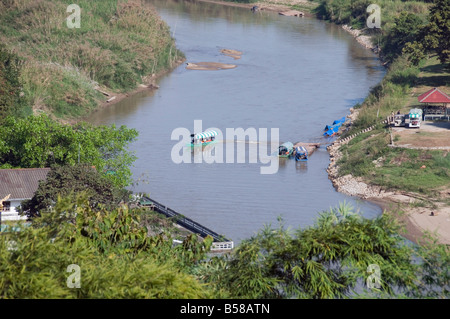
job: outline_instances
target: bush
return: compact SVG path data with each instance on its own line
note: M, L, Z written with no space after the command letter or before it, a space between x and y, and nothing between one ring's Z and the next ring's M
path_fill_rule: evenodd
M211 290L187 272L200 260L204 259L212 241L198 242L189 237L180 245L172 248L172 237L167 233L150 236L141 216L149 211L132 210L125 206L108 210L100 207L94 210L87 200L86 194L80 194L75 198L64 197L58 200L52 209L42 213L42 217L34 218L31 226L22 225L21 231L3 234L0 243L0 299L37 298L41 299L62 298L141 298L176 299L209 298L213 296ZM80 272L80 288L69 288L74 277L68 270L68 265L78 265Z
M32 116L22 119L11 117L5 119L0 135L0 160L2 168L28 168L49 167L53 165L73 165L78 162L95 166L98 172L105 175L116 187L125 187L131 183L131 172L129 167L136 157L127 151L127 145L136 138L137 132L124 126L117 128L113 126L95 126L85 123L80 123L74 126L61 124L44 115Z

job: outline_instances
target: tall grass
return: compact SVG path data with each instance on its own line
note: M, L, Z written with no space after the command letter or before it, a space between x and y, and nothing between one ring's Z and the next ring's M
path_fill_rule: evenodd
M373 182L391 189L396 189L416 192L430 195L441 187L450 187L450 156L446 153L442 151L427 151L404 149L391 149L387 154L384 165L376 170L374 175Z
M340 176L348 174L366 178L373 184L389 189L409 191L430 195L436 190L442 187L450 187L450 155L444 151L429 151L409 149L400 149L387 147L390 138L386 132L375 132L376 136L373 136L374 132L369 132L361 135L351 141L348 145L341 147L342 157L339 161L339 172ZM381 161L381 165L374 165L376 160Z
M97 105L100 95L93 89L98 85L117 92L124 92L134 88L148 76L171 67L184 55L176 49L168 27L161 19L153 7L139 0L131 1L104 0L100 1L80 0L76 2L81 8L81 28L67 28L66 19L71 13L66 12L67 7L73 0L0 0L0 41L6 44L8 48L12 49L25 61L22 78L26 95L35 110L42 110L53 113L60 117L78 117L88 112Z

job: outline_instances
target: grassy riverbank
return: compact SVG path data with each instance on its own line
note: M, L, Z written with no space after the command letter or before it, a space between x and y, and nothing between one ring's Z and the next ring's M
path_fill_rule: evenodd
M79 118L88 114L107 98L96 89L114 93L122 93L134 90L140 83L147 83L152 80L151 75L171 68L184 56L176 48L168 27L151 6L141 1L119 1L111 0L95 1L81 0L76 3L81 7L80 28L68 28L67 19L73 12L66 13L67 7L74 2L69 0L43 1L23 0L0 1L0 42L7 50L15 53L22 61L20 67L20 79L23 89L25 114L44 112L60 119L68 119Z
M331 179L338 190L354 196L358 196L376 201L385 208L397 212L402 211L406 213L401 218L410 230L409 238L416 241L424 231L438 231L438 237L441 242L450 243L450 230L446 218L450 217L450 132L443 126L431 124L415 132L409 131L393 131L380 122L393 112L407 113L411 108L420 107L416 97L434 87L440 87L444 92L449 93L450 77L448 64L440 60L439 50L419 49L427 52L425 58L415 65L409 60L410 56L401 50L410 42L419 41L427 33L431 35L441 22L429 29L425 26L434 19L430 16L430 9L434 4L426 1L389 1L381 0L375 3L380 7L381 29L368 29L365 24L369 14L366 10L371 1L296 0L260 0L252 3L264 10L272 9L281 11L279 6L284 4L284 8L301 10L323 20L346 26L356 39L368 48L375 47L387 68L386 76L379 84L372 88L364 102L355 106L351 124L341 138L349 137L369 127L375 126L373 130L359 135L346 143L337 143L331 147L332 160L329 170ZM443 43L445 39L435 38L436 43ZM440 8L445 11L445 3L441 1ZM431 221L423 216L435 216ZM435 21L440 21L441 16L434 17Z

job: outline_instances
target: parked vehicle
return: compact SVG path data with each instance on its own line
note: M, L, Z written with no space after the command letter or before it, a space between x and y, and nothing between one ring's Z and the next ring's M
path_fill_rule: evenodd
M405 126L405 114L395 114L394 117L394 126L398 127L401 126Z
M411 109L409 113L409 127L412 128L420 128L421 123L422 119L422 109L414 108L416 109Z

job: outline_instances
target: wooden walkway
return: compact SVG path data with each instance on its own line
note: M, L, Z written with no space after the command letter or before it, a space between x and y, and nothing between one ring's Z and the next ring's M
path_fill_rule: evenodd
M144 196L140 201L142 206L146 206L161 214L165 215L166 217L173 218L174 222L195 234L199 235L203 238L210 236L214 239L211 250L213 251L230 250L234 248L234 243L230 240L221 235L220 235L215 232L188 218L183 215L176 212L170 208L150 198L151 197Z

